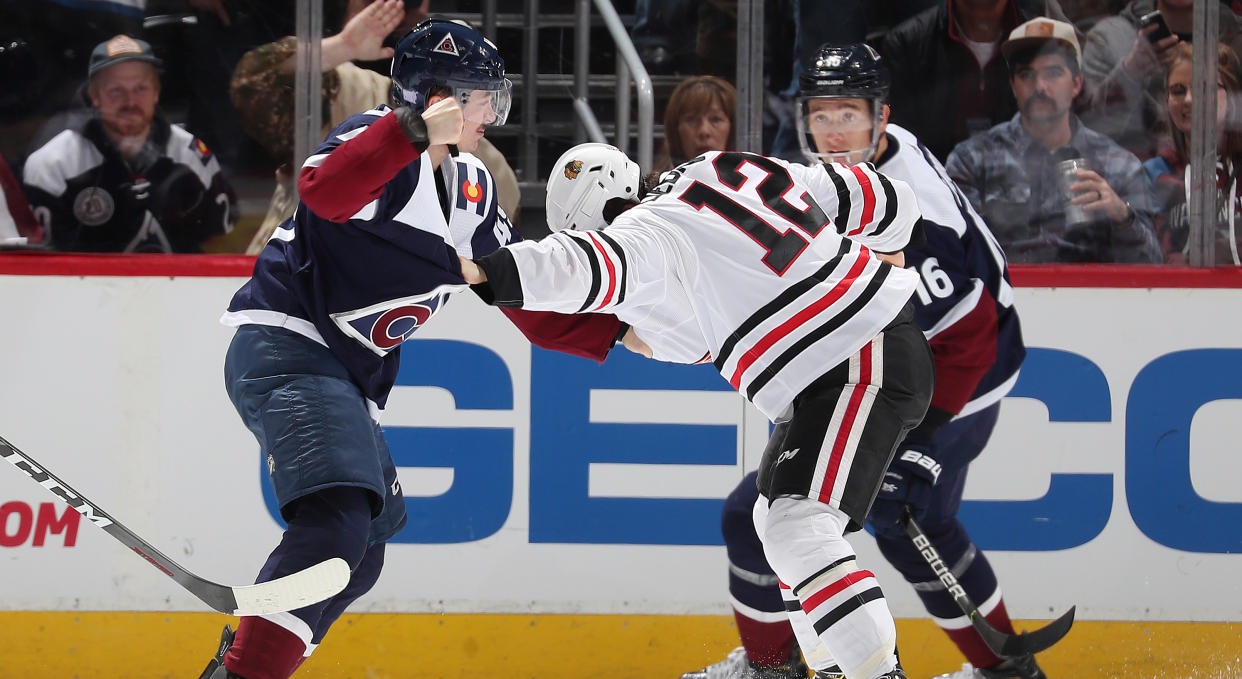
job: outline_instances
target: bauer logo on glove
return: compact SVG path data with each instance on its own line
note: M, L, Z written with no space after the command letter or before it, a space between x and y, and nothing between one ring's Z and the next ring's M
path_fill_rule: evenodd
M914 464L928 471L932 477L933 485L937 482L941 469L941 465L932 458L916 450L907 450L902 453L900 460Z

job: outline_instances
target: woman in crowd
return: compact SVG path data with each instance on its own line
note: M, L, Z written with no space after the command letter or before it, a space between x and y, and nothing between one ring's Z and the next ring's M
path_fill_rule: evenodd
M662 172L708 151L736 150L735 120L737 93L733 85L719 77L706 75L688 77L675 88L666 107L664 118L665 141L662 158L656 160L654 170Z
M1155 226L1168 264L1185 264L1189 230L1189 166L1192 99L1192 46L1184 42L1173 49L1165 77L1168 116L1172 143L1143 164L1153 184L1159 209ZM1217 144L1217 196L1216 265L1240 265L1238 238L1238 174L1242 164L1242 128L1239 124L1238 98L1242 87L1242 66L1234 50L1221 43L1218 47L1218 72L1216 102Z

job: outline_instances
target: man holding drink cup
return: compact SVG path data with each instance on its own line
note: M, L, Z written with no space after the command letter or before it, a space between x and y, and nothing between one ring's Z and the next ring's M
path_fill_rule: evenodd
M959 144L947 159L946 170L990 226L1012 262L1158 262L1162 259L1152 226L1152 198L1138 158L1108 138L1083 126L1071 110L1072 102L1082 89L1081 52L1073 26L1040 16L1015 28L1000 48L1010 68L1010 84L1020 111L1013 118Z

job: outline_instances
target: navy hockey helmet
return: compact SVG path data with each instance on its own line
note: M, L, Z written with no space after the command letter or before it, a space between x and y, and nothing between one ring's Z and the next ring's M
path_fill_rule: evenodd
M871 160L880 137L883 108L887 101L891 83L889 72L878 52L865 42L850 43L829 43L821 46L800 77L796 101L797 113L796 121L803 153L812 162L841 162L849 164ZM864 123L870 127L870 143L864 147L823 152L816 145L814 133L828 130L851 131ZM824 99L863 99L871 102L871 119L867 121L851 120L848 115L828 112L826 106L813 101Z
M458 20L428 19L419 24L397 42L391 70L392 98L398 105L406 104L419 113L426 107L431 88L438 86L450 88L461 104L467 120L499 125L505 122L510 108L512 83L505 77L505 64L493 43L466 23ZM472 109L482 109L476 117L471 115Z

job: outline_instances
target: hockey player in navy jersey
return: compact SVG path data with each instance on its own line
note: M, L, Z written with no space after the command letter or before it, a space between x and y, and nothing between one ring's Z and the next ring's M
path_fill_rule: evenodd
M1000 401L1013 385L1025 354L1004 255L990 231L932 154L909 131L887 123L889 76L877 53L864 43L823 46L802 80L797 102L797 121L803 152L810 162L873 163L880 172L916 186L927 244L906 251L906 267L921 274L915 297L915 318L932 345L937 377L928 415L900 446L868 517L882 554L914 587L925 608L972 665L945 678L1043 677L1033 658L1001 659L990 651L898 523L907 506L992 627L1013 634L996 576L983 553L975 546L957 516L969 463L982 452L997 421ZM757 493L752 472L728 497L721 523L730 562L729 590L743 647L715 666L683 675L683 679L746 677L779 679L807 676L799 666L799 644L809 661L819 657L814 641L794 632L783 619L781 594L748 520Z
M353 572L347 588L329 600L288 613L242 619L234 636L227 627L218 652L202 675L206 679L286 679L307 658L346 607L373 586L380 574L387 542L406 522L404 501L393 462L378 422L398 371L400 345L433 316L452 294L466 289L458 258L487 255L517 237L497 202L495 181L473 152L488 125L503 124L509 108L510 84L495 46L466 24L432 19L418 25L397 43L392 67L393 103L349 117L306 159L299 176L300 204L259 255L252 278L235 294L222 321L238 328L225 360L226 388L242 419L257 438L287 529L255 580L268 581L331 557L345 558ZM611 315L575 316L517 311L508 316L535 344L603 360L622 325Z
M932 391L932 353L914 321L910 298L918 283L918 275L901 267L903 249L922 240L917 207L911 187L861 166L802 166L749 153L709 152L662 175L658 185L647 188L636 165L617 149L598 143L571 148L554 166L547 194L549 226L556 232L538 242L516 243L462 266L468 281L489 284L497 305L567 312L604 311L632 325L625 346L655 359L686 364L711 361L725 379L777 424L761 464L758 483L764 499L754 504L754 524L781 582L790 618L825 646L852 679L906 678L895 656L896 627L875 576L860 566L844 534L861 528L897 444L923 417Z

